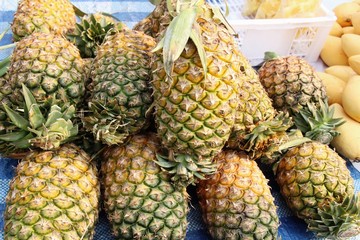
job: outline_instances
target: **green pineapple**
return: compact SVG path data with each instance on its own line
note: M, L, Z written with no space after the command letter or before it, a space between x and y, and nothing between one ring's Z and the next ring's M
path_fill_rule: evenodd
M185 239L187 223L187 194L185 188L177 188L171 183L169 175L165 172L155 163L156 155L160 150L160 143L155 134L148 132L147 134L137 135L131 137L125 145L121 146L116 145L108 147L102 155L102 184L104 192L104 197L105 209L112 226L113 232L116 237L120 239Z
M277 215L274 199L270 191L267 180L255 161L248 156L245 152L239 152L232 150L224 150L216 156L214 161L219 164L218 171L204 180L201 180L197 186L200 204L204 220L213 239L278 239L278 235L279 219Z
M10 188L6 198L6 208L4 214L4 239L11 240L40 239L92 239L93 237L95 224L98 218L100 189L96 169L90 161L90 157L83 151L74 145L70 144L66 144L55 150L50 151L38 150L32 151L17 165L15 175L10 184Z
M13 92L8 96L11 102L16 106L23 107L24 101L22 94L22 84L26 85L35 97L37 103L44 109L48 109L55 104L61 107L67 104L76 106L82 104L85 93L85 75L84 62L79 53L78 49L64 37L55 35L51 33L33 33L17 43L11 56L10 65L8 71L10 77L8 82Z
M65 34L75 28L76 18L75 12L73 6L69 0L20 0L16 11L14 15L13 21L11 27L13 34L14 40L18 41L18 40L31 34L34 32L54 33L60 35Z
M280 188L280 191L286 202L288 207L300 218L305 220L309 225L309 230L315 232L318 236L332 238L338 238L354 236L360 234L360 221L359 216L360 208L360 202L358 197L354 193L354 181L346 164L345 160L341 158L338 154L327 145L316 141L309 141L289 149L280 159L275 166L275 170L276 180Z
M89 112L82 118L85 127L87 131L92 132L96 140L108 145L122 143L130 135L134 134L147 127L149 123L149 110L152 103L152 92L150 88L151 72L150 63L151 49L155 46L155 42L153 38L141 32L132 30L123 30L107 38L103 44L99 47L97 55L94 59L90 76L91 80L90 88L91 93L88 99Z

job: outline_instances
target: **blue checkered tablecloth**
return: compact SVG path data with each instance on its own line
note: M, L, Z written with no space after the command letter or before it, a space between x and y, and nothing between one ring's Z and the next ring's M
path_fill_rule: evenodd
M119 0L71 0L75 5L85 12L92 12L99 11L111 13L130 27L145 17L154 7L146 0L135 0L131 1ZM278 213L281 223L279 230L279 234L283 240L293 240L316 239L312 233L306 231L306 225L303 221L296 218L286 206L279 192L279 189L275 182L270 169L263 169L265 174L269 180L269 183L272 188L272 193L275 199L275 203L278 207ZM186 238L190 240L205 240L210 238L206 231L205 225L202 221L194 188L190 186L189 191L191 197L190 212L188 216L189 225ZM14 170L18 162L17 160L0 157L0 240L3 239L3 220L2 216L5 208L5 199L9 186L10 179L13 178ZM17 7L17 0L0 0L0 33L9 27L15 11ZM96 228L95 240L109 240L113 239L109 223L104 212L101 212L99 221ZM355 187L356 191L360 191L360 166L347 161L347 165L351 172L352 176L355 180ZM10 30L0 42L0 46L11 42L11 33ZM0 61L11 53L11 49L0 51ZM360 239L360 237L352 238L353 239Z

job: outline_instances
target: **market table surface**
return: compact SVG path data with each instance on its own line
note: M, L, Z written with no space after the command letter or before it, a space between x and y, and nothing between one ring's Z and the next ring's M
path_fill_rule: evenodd
M86 12L94 12L100 10L104 12L112 13L115 16L131 27L137 22L144 18L154 7L146 0L134 0L130 1L118 0L71 0L75 5ZM275 203L278 207L278 213L281 223L279 230L279 234L283 240L293 240L316 239L313 233L306 231L306 226L305 222L296 218L286 206L284 201L279 193L279 189L274 180L271 170L263 167L264 173L268 178L270 186L272 187L272 193L275 199ZM203 240L210 239L202 220L194 189L194 187L189 187L189 191L191 198L190 212L188 216L189 222L186 239L193 240ZM5 208L5 199L9 186L10 179L13 178L14 170L18 162L17 160L6 158L0 158L0 239L3 239L3 220L2 216ZM0 0L0 33L8 28L17 6L17 0ZM100 214L100 218L96 228L95 240L110 240L112 239L110 226L103 211ZM347 165L355 182L355 190L360 191L360 165L347 160ZM338 4L347 1L341 0L327 0L322 2L330 9ZM0 45L11 43L11 32L8 32L0 43ZM11 53L11 49L0 51L0 61ZM313 63L317 69L321 69L324 65L320 61ZM360 235L359 236L351 239L360 239Z

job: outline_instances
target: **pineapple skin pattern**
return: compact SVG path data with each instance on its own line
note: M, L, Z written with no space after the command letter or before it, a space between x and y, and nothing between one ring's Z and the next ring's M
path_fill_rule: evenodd
M177 189L170 181L170 176L155 163L156 155L160 150L160 140L152 133L134 135L125 146L113 146L108 148L104 153L102 157L105 162L101 167L104 196L104 202L108 217L112 225L114 235L119 239L184 239L187 227L188 199L185 187Z
M205 180L201 180L197 186L199 199L203 217L211 235L215 239L277 239L278 235L279 219L276 210L277 209L266 178L256 162L252 159L244 152L240 152L233 150L224 150L216 156L214 160L219 164L218 171Z
M52 32L60 35L72 30L75 26L76 18L75 12L69 0L59 0L55 1L43 0L21 0L19 3L11 25L12 33L13 31L14 40L18 40L29 35L34 32L41 32L48 33Z
M58 150L52 151L34 151L27 155L18 165L16 169L16 173L10 184L10 189L7 195L6 200L7 204L4 217L5 223L5 234L4 238L8 240L43 239L92 239L95 225L98 219L100 186L98 179L98 173L96 168L90 161L90 157L82 150L74 145L70 144L61 146Z
M9 77L9 84L12 90L8 97L12 103L16 106L22 107L24 100L21 92L22 88L21 84L25 84L30 90L34 96L38 104L45 108L49 109L51 105L56 104L62 107L67 103L79 106L83 102L85 93L85 86L84 82L85 74L85 65L84 61L80 56L79 50L73 44L63 37L52 33L36 32L21 40L17 43L12 55L8 71Z
M317 212L317 208L326 205L330 202L337 202L341 203L346 197L354 194L354 181L347 166L345 161L334 151L329 146L313 141L290 149L280 160L276 169L276 180L280 187L280 191L289 208L300 218L305 219L315 219Z

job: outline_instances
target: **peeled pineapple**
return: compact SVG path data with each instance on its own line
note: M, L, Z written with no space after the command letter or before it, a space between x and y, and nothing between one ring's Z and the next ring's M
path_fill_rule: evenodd
M244 16L255 18L280 18L303 17L312 17L317 16L319 7L322 1L318 0L282 0L246 0L243 13Z

